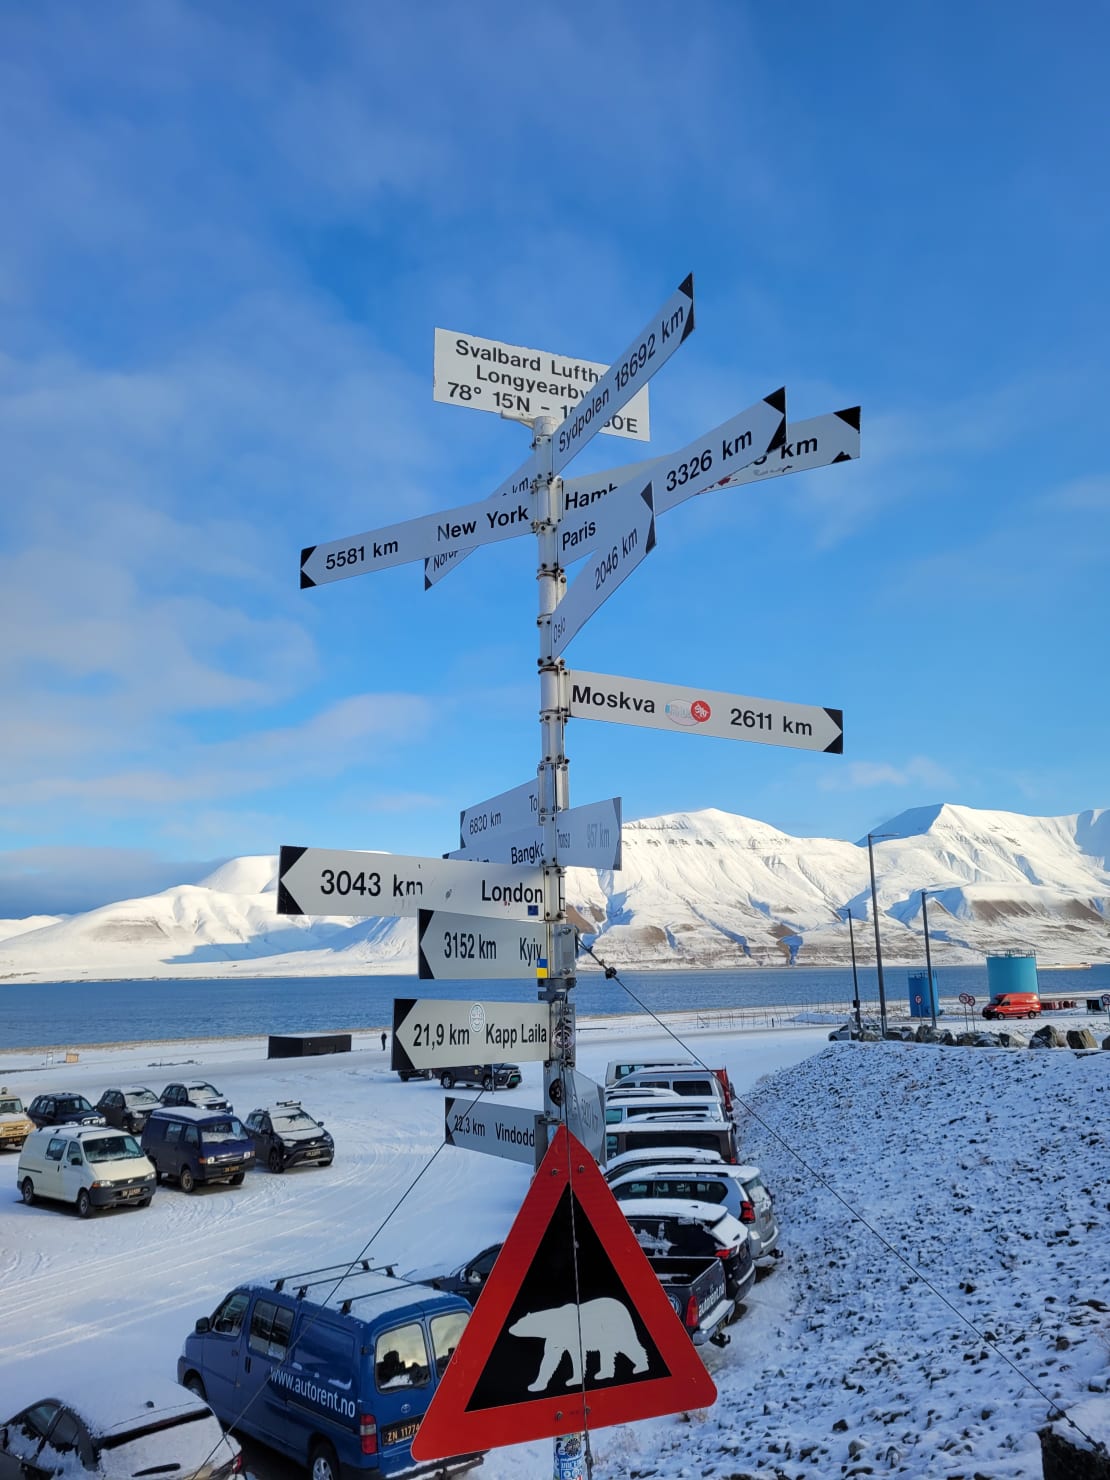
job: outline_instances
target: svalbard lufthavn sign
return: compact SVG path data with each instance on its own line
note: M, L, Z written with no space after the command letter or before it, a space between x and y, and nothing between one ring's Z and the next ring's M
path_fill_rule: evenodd
M478 804L462 809L460 813L460 848L466 848L480 842L495 832L519 831L533 825L540 817L538 779L534 779Z
M409 1072L471 1064L490 1064L505 1061L544 1061L549 1055L550 1004L432 999L394 999L392 1068Z
M447 1096L444 1103L445 1116L444 1139L445 1145L489 1154L531 1165L536 1165L537 1123L541 1118L539 1112L515 1105L499 1105L482 1095L469 1098ZM541 1150L546 1150L546 1136L541 1128L539 1132Z
M536 979L538 968L547 964L547 927L543 923L470 917L446 912L421 909L418 914L418 978L422 980L451 980Z
M693 278L690 274L599 381L586 394L554 432L552 441L553 471L559 473L631 399L636 393L667 361L694 330L694 301Z
M515 831L500 830L475 838L464 847L448 856L455 859L470 859L514 864L556 862L562 866L577 866L606 871L621 868L621 798L611 798L603 801L563 810L556 817L557 859L545 859L544 829L539 825Z
M563 515L559 530L560 561L564 566L599 547L604 537L599 528L607 506L638 480L652 479L656 517L696 494L710 478L722 479L782 445L786 431L786 392L780 389L673 453L608 472L563 480Z
M497 414L507 411L530 417L546 415L562 421L611 368L606 365L436 327L434 334L433 400ZM648 390L645 385L600 430L608 434L644 441L650 440Z
M567 670L562 676L568 716L821 752L843 753L843 714L841 709L792 703L630 678Z
M531 483L535 476L534 453L489 496L480 501L302 549L300 583L303 589L449 553L532 533Z
M595 549L551 615L552 651L557 658L599 607L656 546L653 486L650 481L636 492L637 485L631 484L608 499L595 522Z
M491 863L450 861L381 853L282 846L280 853L277 910L278 914L368 917L379 916L416 917L421 909L441 909L458 914L507 919L543 919L543 875L540 869L508 867Z

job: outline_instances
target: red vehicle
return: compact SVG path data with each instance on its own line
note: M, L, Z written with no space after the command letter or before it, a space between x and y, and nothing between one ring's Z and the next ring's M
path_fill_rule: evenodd
M994 1019L1010 1017L1015 1018L1035 1018L1041 1014L1042 1006L1038 994L1031 992L1013 992L1000 994L992 997L982 1012L983 1018Z

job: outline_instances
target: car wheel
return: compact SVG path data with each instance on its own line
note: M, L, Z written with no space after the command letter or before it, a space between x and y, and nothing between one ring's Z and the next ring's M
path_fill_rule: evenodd
M481 1087L484 1092L489 1092L494 1090L495 1084L493 1076L487 1074L482 1078Z
M181 1190L186 1193L192 1193L195 1189L196 1181L194 1173L190 1167L187 1165L182 1167L179 1179Z
M332 1164L332 1158L325 1161L322 1161L318 1164L322 1167L330 1167Z
M453 1075L448 1072L444 1072L440 1078L441 1087L447 1090L453 1088L455 1081Z
M318 1441L310 1451L309 1468L310 1480L341 1480L339 1467L335 1452L331 1445L323 1441Z
M268 1166L271 1173L282 1173L284 1165L282 1156L278 1148L272 1148L268 1157Z
M76 1211L79 1217L83 1219L89 1217L92 1211L92 1205L88 1190L82 1187L78 1192L76 1200Z
M203 1400L207 1401L207 1394L202 1380L198 1374L191 1372L184 1377L183 1386L189 1391Z
M35 1200L35 1195L33 1183L31 1177L26 1177L21 1184L20 1189L23 1202L29 1206L33 1204Z
M240 1186L244 1181L246 1173L241 1171L232 1175L229 1180L231 1186Z
M133 1205L138 1208L145 1208L149 1207L152 1201L152 1196L148 1196L140 1199Z

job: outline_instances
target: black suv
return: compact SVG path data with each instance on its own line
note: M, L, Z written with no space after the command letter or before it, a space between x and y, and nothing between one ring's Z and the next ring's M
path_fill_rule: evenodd
M246 1118L245 1127L254 1145L256 1161L267 1165L271 1172L279 1173L294 1165L308 1163L323 1166L331 1165L334 1155L334 1140L322 1125L305 1111L299 1101L282 1101L267 1109L256 1109Z
M145 1087L134 1086L123 1089L108 1089L102 1094L95 1107L109 1124L117 1129L136 1134L141 1133L152 1110L159 1106L160 1101L153 1091Z
M521 1072L518 1065L507 1063L485 1065L468 1065L440 1070L439 1076L442 1087L449 1090L458 1085L479 1088L485 1091L516 1088L522 1081Z
M38 1095L27 1108L27 1115L38 1128L50 1126L76 1123L86 1125L105 1125L105 1119L84 1096L72 1093Z
M498 1243L487 1248L464 1264L445 1274L421 1277L418 1282L439 1290L460 1295L472 1305L476 1302L491 1272L503 1245Z

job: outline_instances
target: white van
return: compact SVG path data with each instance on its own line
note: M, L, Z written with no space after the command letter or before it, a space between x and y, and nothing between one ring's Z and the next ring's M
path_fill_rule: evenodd
M644 1117L676 1119L725 1119L725 1112L721 1100L713 1094L703 1098L679 1097L663 1099L653 1096L610 1099L607 1095L605 1107L605 1119L607 1126Z
M690 1115L683 1119L649 1115L606 1126L606 1166L616 1157L631 1151L646 1148L710 1150L722 1161L734 1164L740 1162L735 1125L725 1118L703 1119Z
M70 1124L39 1129L28 1137L19 1157L17 1180L24 1203L30 1205L39 1197L75 1204L78 1215L85 1219L96 1207L149 1205L155 1189L155 1169L132 1134L108 1127L89 1127Z
M605 1086L610 1087L630 1075L644 1069L652 1069L657 1067L695 1069L700 1067L693 1059L678 1059L673 1055L664 1057L631 1059L622 1061L611 1061L606 1065Z
M710 1071L695 1066L686 1068L657 1067L653 1069L643 1069L626 1076L617 1083L610 1092L630 1090L667 1090L684 1097L716 1098L723 1108L726 1103L724 1088L719 1078Z

